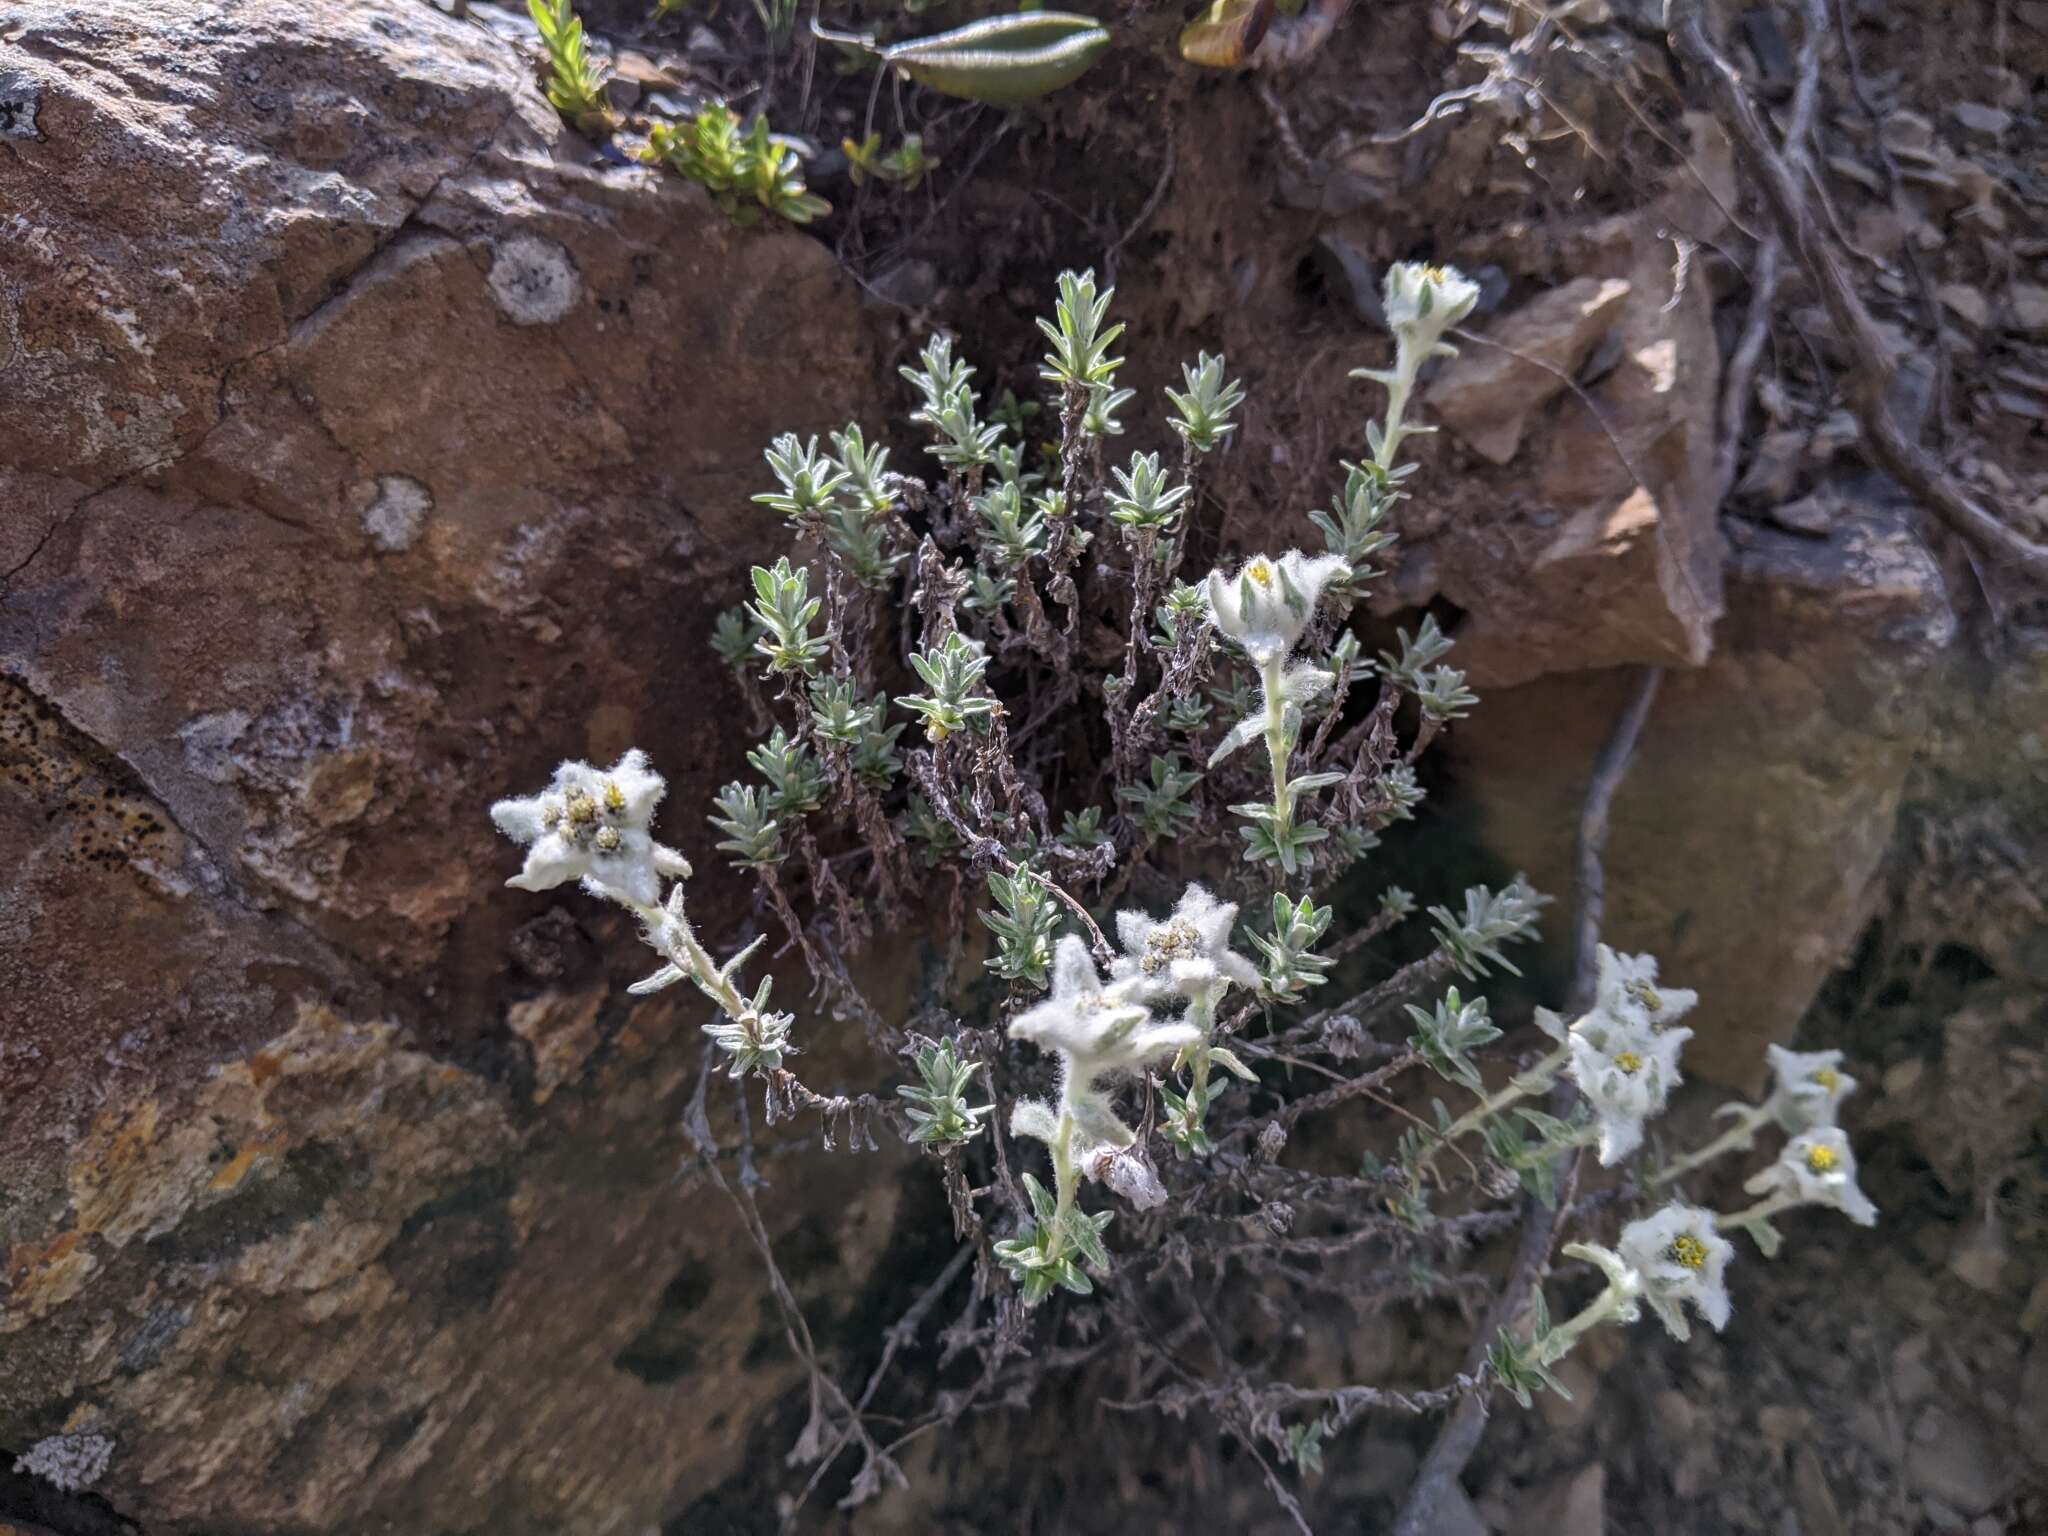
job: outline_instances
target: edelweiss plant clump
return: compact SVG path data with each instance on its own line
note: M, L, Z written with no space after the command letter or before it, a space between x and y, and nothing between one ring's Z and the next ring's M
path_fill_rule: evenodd
M1733 1233L1776 1251L1775 1216L1815 1204L1874 1220L1835 1114L1852 1087L1835 1053L1772 1052L1778 1085L1703 1148L1645 1167L1651 1127L1677 1086L1696 993L1660 982L1655 960L1600 948L1591 1005L1571 1018L1536 1010L1551 1047L1488 1070L1504 1029L1477 991L1533 933L1544 900L1519 879L1434 906L1373 879L1371 852L1425 798L1414 765L1476 703L1431 617L1369 656L1358 606L1415 472L1401 457L1415 381L1477 299L1454 269L1398 264L1386 278L1391 364L1361 372L1386 398L1330 506L1310 514L1322 548L1218 549L1207 465L1232 442L1249 401L1220 356L1201 355L1159 405L1178 447L1109 458L1138 402L1120 375L1110 295L1086 272L1061 277L1036 401L984 390L950 337L933 336L904 376L928 474L912 476L865 426L772 443L760 505L792 534L792 553L752 571L750 600L719 617L712 638L755 725L750 776L726 785L706 814L716 848L756 882L756 933L729 959L714 958L685 911L690 864L653 832L663 784L637 750L606 770L569 762L540 794L495 806L496 824L528 850L513 885L539 891L572 881L632 911L662 963L633 993L690 982L712 1003L707 1051L764 1092L770 1121L812 1111L860 1147L882 1121L935 1161L961 1248L978 1279L947 1346L981 1353L978 1383L888 1421L907 1438L986 1402L1023 1400L1051 1370L1097 1372L1123 1408L1205 1409L1223 1431L1309 1475L1343 1428L1369 1407L1435 1412L1500 1385L1525 1403L1586 1331L1652 1311L1676 1337L1729 1323ZM1478 1371L1436 1385L1299 1386L1239 1362L1271 1310L1325 1296L1363 1314L1471 1293L1473 1245L1569 1198L1554 1219L1586 1226L1623 1207L1614 1244L1566 1243L1603 1281L1589 1305L1553 1325L1539 1284ZM814 1362L813 1421L797 1449L813 1459L859 1447L855 1500L902 1476L888 1444ZM888 1017L856 979L877 932L935 933L934 982L908 1018ZM1645 1199L1770 1129L1789 1136L1738 1212ZM821 1029L858 1030L894 1095L822 1093L791 1065ZM807 970L826 1022L799 1024L740 972L773 936ZM1377 1149L1347 1173L1290 1151L1297 1137L1348 1123ZM1062 1291L1087 1297L1054 1348L1016 1350L1024 1316ZM740 1203L771 1266L750 1183L726 1181L702 1098L690 1124L703 1171ZM1408 959L1368 985L1335 986L1375 944L1414 928ZM1583 1148L1616 1174L1605 1189L1565 1177ZM807 1337L786 1286L776 1286L793 1338ZM1433 1073L1466 1108L1418 1091Z

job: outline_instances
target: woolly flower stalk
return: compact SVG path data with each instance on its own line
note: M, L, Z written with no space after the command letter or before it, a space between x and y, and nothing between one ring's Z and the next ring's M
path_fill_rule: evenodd
M1780 1209L1798 1205L1825 1205L1844 1212L1859 1226L1874 1226L1879 1211L1857 1185L1857 1162L1845 1133L1831 1126L1813 1129L1789 1140L1773 1163L1749 1179L1744 1186L1751 1193L1771 1196L1767 1203Z
M1111 963L1112 977L1148 1003L1174 993L1210 1012L1232 984L1255 990L1259 973L1249 960L1228 947L1238 908L1235 903L1221 902L1200 884L1190 884L1166 919L1154 919L1136 910L1118 912L1115 925L1124 953Z
M1856 1080L1839 1070L1844 1054L1838 1050L1802 1053L1771 1044L1766 1052L1776 1080L1763 1108L1787 1133L1794 1135L1836 1125L1841 1102L1856 1088Z
M1641 1272L1621 1254L1597 1244L1571 1243L1560 1249L1563 1254L1593 1265L1601 1271L1606 1282L1605 1301L1607 1307L1600 1320L1610 1316L1621 1323L1633 1323L1639 1316L1637 1304L1643 1294L1644 1284Z
M1660 1112L1681 1080L1677 1065L1684 1042L1692 1037L1691 1029L1650 1027L1642 1004L1623 995L1616 1011L1609 1010L1605 987L1593 1011L1571 1025L1566 1041L1570 1076L1592 1109L1599 1134L1598 1158L1602 1166L1611 1166L1641 1146L1644 1121ZM1603 947L1600 953L1602 978L1622 975L1631 967L1639 967L1647 957L1620 957ZM1659 1017L1672 1017L1680 1010L1669 999L1683 998L1688 1009L1694 994L1673 992L1660 1001Z
M1725 1328L1732 1311L1724 1274L1735 1249L1718 1233L1714 1213L1675 1202L1623 1228L1618 1244L1619 1255L1642 1277L1643 1297L1676 1340L1685 1341L1691 1332L1684 1308L1688 1303L1717 1333Z
M1350 567L1337 555L1311 556L1292 549L1276 559L1263 554L1253 555L1232 578L1219 568L1211 572L1206 583L1210 614L1217 629L1243 647L1254 663L1263 667L1290 652L1310 622L1321 594L1329 584L1350 574Z
M1060 1056L1061 1101L1058 1114L1033 1100L1020 1103L1012 1122L1013 1132L1052 1143L1060 1117L1069 1117L1088 1147L1126 1148L1136 1136L1118 1117L1100 1082L1118 1073L1133 1072L1202 1039L1202 1030L1182 1021L1156 1021L1136 985L1122 980L1105 987L1084 940L1070 933L1056 947L1050 996L1012 1019L1008 1032L1012 1038L1027 1040Z

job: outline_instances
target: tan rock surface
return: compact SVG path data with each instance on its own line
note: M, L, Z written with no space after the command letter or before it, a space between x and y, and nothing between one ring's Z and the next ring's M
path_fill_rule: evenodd
M772 432L844 423L876 371L855 305L821 245L785 231L735 231L695 189L643 170L587 169L508 46L414 1L0 7L10 97L33 100L32 130L0 145L0 353L0 1093L1 1445L29 1445L83 1411L117 1446L96 1493L149 1528L641 1533L734 1466L754 1414L793 1378L731 1256L745 1239L716 1191L677 1192L678 1117L700 1066L693 1010L625 1004L617 984L636 964L625 930L570 894L559 905L497 889L510 867L483 811L563 756L654 750L687 819L738 754L692 656L768 531L745 500ZM833 1211L818 1232L843 1292L887 1242L893 1198L829 1161L806 1175Z
M1865 502L1824 542L1765 528L1749 532L1729 563L1728 608L1715 657L1706 667L1668 672L1631 772L1616 800L1606 862L1612 872L1606 927L1613 944L1657 954L1667 978L1702 991L1686 1071L1741 1088L1760 1078L1764 1044L1787 1039L1824 976L1842 959L1867 918L1911 766L1923 740L1955 625L1937 563L1896 504ZM1484 697L1485 729L1462 732L1452 744L1460 790L1480 812L1482 838L1511 867L1527 869L1540 888L1566 892L1583 779L1623 696L1625 672L1549 678Z

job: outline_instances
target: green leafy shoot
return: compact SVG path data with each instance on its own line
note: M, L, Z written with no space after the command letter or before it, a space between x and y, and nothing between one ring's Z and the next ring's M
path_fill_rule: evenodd
M1170 425L1193 451L1205 454L1214 450L1236 427L1230 418L1246 397L1241 382L1226 379L1224 356L1199 353L1197 365L1181 364L1185 387L1183 391L1165 390L1176 414Z
M528 0L528 11L540 34L548 55L549 75L546 90L547 100L578 131L597 139L609 134L618 122L605 91L603 71L590 58L583 24L570 7L569 0Z
M909 1103L905 1112L912 1124L911 1140L918 1144L942 1149L959 1146L981 1134L983 1117L992 1112L993 1105L968 1106L967 1096L975 1074L982 1069L982 1063L961 1060L952 1040L937 1043L923 1042L917 1046L913 1060L921 1079L921 1084L900 1086L896 1093Z
M856 187L871 179L900 186L905 190L913 190L931 174L941 162L926 152L921 135L907 134L896 148L883 153L880 134L870 134L862 140L844 139L841 147L847 158L849 177Z
M768 214L801 226L831 211L829 202L806 190L796 150L772 134L765 119L757 117L743 132L738 115L720 103L704 106L691 121L681 124L657 123L651 130L643 159L665 166L706 187L720 208L737 224L752 226Z

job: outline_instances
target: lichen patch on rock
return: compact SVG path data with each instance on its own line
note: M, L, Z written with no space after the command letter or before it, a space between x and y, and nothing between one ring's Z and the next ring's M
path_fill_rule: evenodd
M516 325L530 326L556 323L569 313L581 292L581 280L567 251L551 240L524 234L501 242L495 248L488 280L490 291L501 313Z
M417 480L397 473L377 477L373 499L362 514L363 529L379 549L390 552L404 551L416 543L435 504L431 491Z

